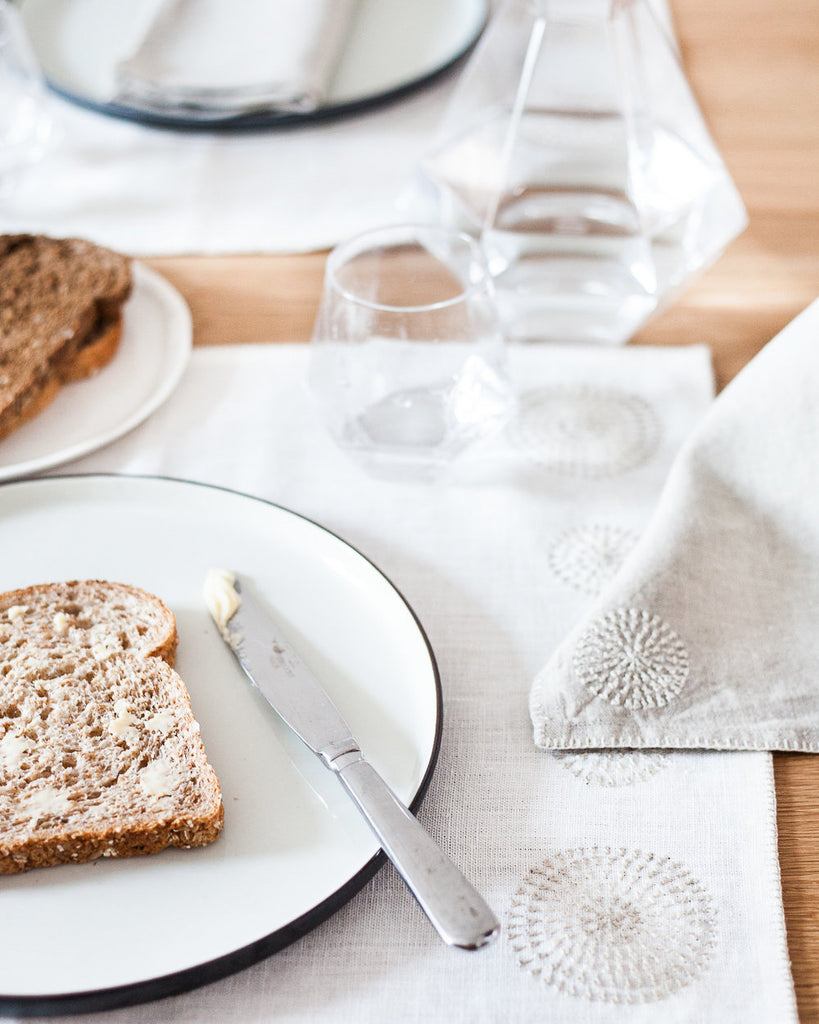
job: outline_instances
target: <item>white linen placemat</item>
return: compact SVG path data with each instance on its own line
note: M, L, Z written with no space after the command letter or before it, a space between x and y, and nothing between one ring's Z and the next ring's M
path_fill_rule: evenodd
M407 597L427 631L439 662L444 696L444 731L440 760L419 816L499 912L504 932L495 946L471 955L443 947L389 865L338 914L291 947L230 978L170 1000L87 1018L96 1022L350 1022L556 1022L560 1024L770 1024L796 1021L779 886L771 758L765 753L616 753L549 756L533 748L526 705L531 677L587 607L589 588L611 570L612 547L626 549L647 520L673 455L712 399L712 379L707 350L530 350L518 370L536 415L509 439L509 463L477 454L456 484L376 482L340 453L326 436L304 387L307 347L283 346L195 350L188 372L171 400L134 433L65 470L161 473L226 485L276 501L326 525L371 557ZM555 399L562 403L563 451L548 412ZM586 430L591 416L598 425L596 446Z
M530 701L537 745L545 748L606 746L819 751L819 527L815 513L819 487L819 418L815 401L819 388L819 305L817 301L785 328L729 385L676 460L656 512L640 543L617 576L536 678Z
M395 199L403 192L437 122L450 83L443 83L399 103L352 119L290 130L221 134L156 128L82 109L56 97L49 98L60 137L48 157L28 172L24 183L9 202L0 207L0 232L40 232L60 237L80 236L132 255L305 252L323 249L364 229L403 218Z

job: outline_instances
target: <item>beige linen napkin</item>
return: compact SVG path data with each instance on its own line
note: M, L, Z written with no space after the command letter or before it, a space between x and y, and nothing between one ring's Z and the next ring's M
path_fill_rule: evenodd
M818 301L791 323L748 365L717 400L674 464L656 510L643 536L609 586L537 676L529 699L537 746L544 748L663 748L819 750L819 332Z
M237 114L263 108L286 110L309 110L319 106L326 96L352 17L356 0L232 0L164 0L134 53L117 65L118 102L164 111L178 106L190 112Z

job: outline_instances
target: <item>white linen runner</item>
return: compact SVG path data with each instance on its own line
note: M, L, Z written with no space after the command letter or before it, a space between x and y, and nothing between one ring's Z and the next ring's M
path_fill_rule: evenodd
M66 472L108 471L170 475L224 485L278 502L327 526L373 559L408 599L428 634L440 666L444 697L444 735L438 765L419 817L481 890L502 919L503 934L493 947L470 955L443 947L389 864L340 912L289 948L232 977L179 997L87 1018L99 1022L351 1022L556 1022L560 1024L787 1024L796 1020L779 885L774 794L770 754L627 752L554 755L534 749L526 704L531 678L568 632L647 521L675 452L712 401L712 377L706 349L589 351L539 347L520 354L529 412L507 436L463 465L456 481L434 485L372 480L335 448L324 432L304 384L308 347L284 345L197 350L177 392L147 423L104 450L64 468Z
M40 232L59 237L83 237L134 256L233 253L293 253L324 249L367 228L402 219L395 198L405 189L437 123L449 82L394 105L352 119L291 130L225 134L179 131L148 126L82 109L56 97L50 99L60 139L46 159L26 172L26 180L8 203L0 207L0 232Z

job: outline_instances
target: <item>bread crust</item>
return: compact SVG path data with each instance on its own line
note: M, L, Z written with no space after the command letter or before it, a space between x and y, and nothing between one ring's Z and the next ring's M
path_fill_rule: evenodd
M155 853L169 846L188 848L213 842L223 828L224 812L218 780L206 756L185 685L172 667L178 639L174 615L158 597L134 586L101 580L71 581L17 589L0 594L0 874L12 874L38 867ZM153 768L160 768L159 787L144 784L144 775Z
M104 367L113 357L119 345L123 325L121 319L105 328L98 337L82 347L76 355L72 353L70 358L64 357L60 360L60 368L49 372L36 379L0 417L0 441L37 416L56 398L64 384L86 379Z
M170 826L159 823L148 827L132 829L125 835L118 835L108 830L93 832L78 832L43 840L33 838L7 851L0 847L0 875L18 874L35 868L83 863L100 858L143 856L158 853L169 847L188 849L209 844L219 837L224 821L224 809L220 801L215 813L206 820L191 821L189 825Z
M110 362L118 348L123 329L123 320L120 315L115 321L104 323L99 327L97 333L78 349L71 359L65 361L65 365L60 365L57 370L60 381L64 384L86 379L97 372Z

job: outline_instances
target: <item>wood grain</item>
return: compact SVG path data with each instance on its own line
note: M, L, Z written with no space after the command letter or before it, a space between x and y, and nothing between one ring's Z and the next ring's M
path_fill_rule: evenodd
M714 138L747 204L751 225L712 268L638 334L637 344L681 345L704 342L712 347L717 384L723 388L775 333L819 295L819 15L813 0L676 0L674 16L686 71ZM182 257L148 261L182 291L192 308L196 345L309 340L319 300L325 259L324 253L299 256ZM784 905L801 1022L819 1024L819 758L808 755L776 755L775 762Z
M699 338L713 346L718 384L725 385L774 333L819 295L819 12L813 0L780 0L775 5L762 0L680 0L673 7L685 68L713 135L749 209L750 227L674 307L645 329L639 341L676 344ZM805 1024L819 1023L819 758L809 755L775 755L780 857L789 947L801 1021Z

